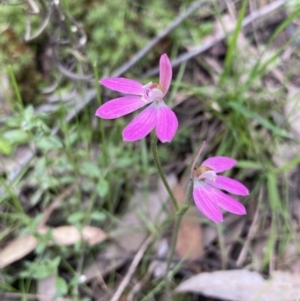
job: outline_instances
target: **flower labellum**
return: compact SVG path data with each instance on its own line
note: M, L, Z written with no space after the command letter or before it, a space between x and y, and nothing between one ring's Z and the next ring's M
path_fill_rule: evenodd
M160 59L160 70L159 83L150 83L143 85L137 81L125 78L107 78L99 81L101 84L108 88L128 95L111 100L99 107L96 112L96 116L106 119L114 119L123 116L149 104L151 104L130 122L125 128L122 133L124 141L135 141L146 137L155 127L157 136L161 142L169 142L173 139L178 127L178 121L174 112L165 104L163 99L169 89L172 77L172 67L169 59L167 55L163 54Z
M223 216L220 207L232 213L240 215L246 214L245 207L235 199L219 190L220 189L236 195L248 195L249 193L247 188L239 182L233 179L223 176L218 175L218 173L231 169L236 164L235 160L228 157L216 156L218 157L212 157L206 160L197 168L193 168L192 175L193 181L194 181L193 196L195 203L199 210L207 217L211 220L216 223L223 221Z

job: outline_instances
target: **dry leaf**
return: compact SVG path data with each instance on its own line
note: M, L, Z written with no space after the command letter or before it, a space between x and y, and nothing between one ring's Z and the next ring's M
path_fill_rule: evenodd
M61 301L64 299L62 298L55 298L54 300L54 297L56 293L56 277L53 275L51 275L46 278L40 280L39 279L37 284L38 286L38 290L37 299L40 301Z
M274 272L270 280L265 280L259 273L246 270L233 270L229 271L218 271L210 273L202 273L190 278L182 283L174 291L178 293L189 292L199 293L211 297L222 299L237 301L296 301L300 296L300 275L298 275L282 272Z
M24 235L26 236L19 237L15 239L11 242L3 249L1 250L0 255L0 268L3 268L8 265L22 258L27 255L35 249L37 245L37 241L35 237L31 235Z
M99 243L103 241L107 238L107 234L99 228L94 227L90 226L86 226L82 229L81 233L75 226L62 226L60 227L54 228L52 231L52 236L55 243L59 245L69 246L74 244L81 240L81 239L86 242L91 246Z
M165 204L168 199L168 194L162 182L159 180L158 187L155 191L151 191L147 194L142 190L136 191L128 207L127 212L120 221L115 230L114 241L111 242L110 245L97 256L96 262L89 266L85 271L86 281L89 281L96 277L100 277L99 279L110 271L117 268L121 265L138 250L148 235L148 230L146 225L141 217L148 219L149 223L161 223L166 217L166 213ZM169 175L167 179L170 186L174 188L176 181L176 177L173 175Z
M107 234L99 228L88 226L84 227L81 232L74 226L63 226L52 229L52 236L53 240L56 244L61 245L68 246L76 243L82 239L82 240L86 242L91 246L99 243L103 241L107 238ZM32 235L27 235L20 237L16 238L3 249L1 250L0 255L0 268L3 268L8 265L22 258L27 255L35 249L38 243L36 238ZM44 234L50 229L48 228L41 228L38 233ZM49 244L53 244L53 242L49 241Z

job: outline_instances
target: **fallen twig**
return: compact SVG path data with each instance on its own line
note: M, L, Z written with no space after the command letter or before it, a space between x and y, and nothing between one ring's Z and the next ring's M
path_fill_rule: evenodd
M195 48L191 51L185 53L179 56L175 59L171 61L172 66L173 68L178 66L184 62L189 60L194 57L206 51L216 44L224 40L227 34L232 32L235 30L233 29L225 33L218 34L212 41L205 43L200 46ZM249 25L253 22L259 19L264 17L278 9L285 4L286 4L286 0L278 0L256 11L245 17L242 23L243 28ZM158 68L154 68L145 73L144 77L150 77L158 74L159 70Z
M44 209L43 216L41 220L38 225L38 229L44 228L48 220L53 212L60 204L64 199L65 197L69 196L72 192L74 188L74 186L69 186L59 195L51 202L49 206L48 206Z
M118 301L129 282L138 265L151 242L152 242L153 238L152 236L149 236L144 242L135 256L129 268L127 273L120 284L118 288L114 294L110 301Z
M250 227L245 243L243 245L242 249L239 254L238 258L236 262L237 266L242 266L245 260L249 249L249 245L250 243L254 238L257 232L258 228L258 224L259 216L260 206L257 206L256 209L253 220ZM262 197L262 189L260 192L259 201Z
M4 299L0 299L2 300L15 299L19 300L25 297L26 297L27 300L36 300L40 297L45 298L49 298L49 301L53 300L53 296L44 295L40 294L33 294L15 293L3 293L5 294L0 296ZM59 300L60 301L72 301L72 300L68 298L64 298L60 297Z
M113 71L112 77L115 77L120 75L118 74L122 74L129 70L132 67L143 57L161 40L165 37L184 21L187 17L191 14L203 4L208 1L204 0L200 0L193 3L180 15L167 27L163 30L154 38L143 48L138 52L136 54L130 61L126 63L114 72Z

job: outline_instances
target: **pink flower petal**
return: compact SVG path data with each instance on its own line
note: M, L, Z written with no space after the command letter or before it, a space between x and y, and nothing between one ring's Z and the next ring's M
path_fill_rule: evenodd
M140 83L136 81L130 79L124 78L108 78L100 80L100 84L101 84L110 89L116 91L123 93L137 95L142 95L143 93L143 85Z
M207 178L206 182L215 187L237 195L248 195L249 193L248 189L242 184L239 182L235 180L224 176L218 176L220 175L216 176L215 180L212 181L208 179Z
M156 104L152 104L149 106L143 111L132 121L127 125L123 131L123 140L126 141L135 141L143 138L150 133L155 126L156 126L157 114L157 109L155 105Z
M230 212L235 214L242 215L246 214L246 210L244 206L236 200L224 193L213 187L214 186L207 185L206 187L207 193L209 193L215 200L217 204L217 205Z
M218 157L213 157L209 158L203 162L202 162L201 166L204 166L212 168L216 173L221 172L230 169L236 164L236 160L233 159L228 157L216 156Z
M167 55L165 54L163 54L160 59L160 76L159 83L162 87L164 94L165 95L169 89L172 78L172 68L171 63Z
M117 98L109 101L104 104L98 108L96 112L96 116L107 119L112 119L120 117L130 113L146 105L146 103L142 101L142 98L137 96L124 96L126 97Z
M215 197L206 189L208 185L203 182L198 181L194 181L193 197L196 205L201 212L215 223L222 222L223 218L222 213L217 204L216 201Z
M157 110L157 118L156 133L160 141L164 143L165 142L171 142L177 130L178 126L178 122L177 118L175 114L169 107L165 105L163 101L158 105Z

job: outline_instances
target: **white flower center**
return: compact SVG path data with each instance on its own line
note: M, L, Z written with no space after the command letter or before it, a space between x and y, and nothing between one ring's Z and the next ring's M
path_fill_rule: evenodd
M160 85L155 83L150 82L150 83L147 84L143 86L143 88L144 92L142 97L143 101L148 102L157 101L161 101L163 98L164 94L162 90Z
M212 170L209 170L204 172L197 178L198 180L203 179L203 180L206 179L213 181L215 181L216 176L216 172Z

